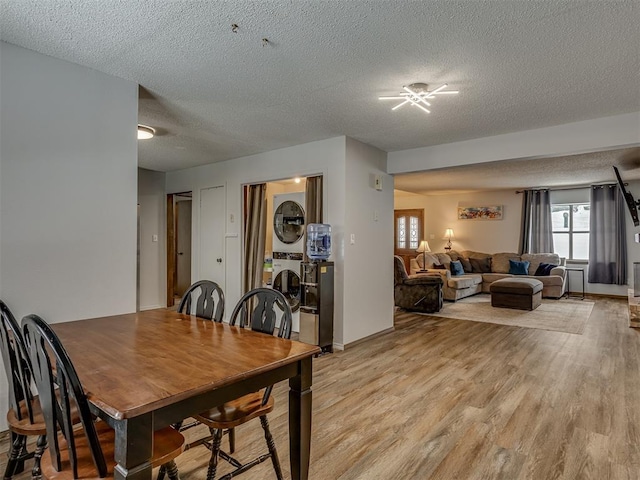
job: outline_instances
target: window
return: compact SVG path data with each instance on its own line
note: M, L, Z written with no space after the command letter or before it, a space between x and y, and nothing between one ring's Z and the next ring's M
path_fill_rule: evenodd
M574 203L572 204L553 204L551 208L552 214L552 221L554 248L555 252L560 256L572 260L588 260L589 256L589 236L590 214L590 203Z
M423 238L423 221L424 209L414 209L412 210L397 210L393 213L395 218L394 233L395 242L394 249L396 254L415 254L415 251L418 247L420 242Z

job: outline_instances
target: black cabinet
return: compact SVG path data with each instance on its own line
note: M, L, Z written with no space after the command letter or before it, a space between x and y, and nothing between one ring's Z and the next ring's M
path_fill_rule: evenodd
M306 343L317 345L325 352L333 352L333 321L334 299L334 262L302 262L301 267L301 283L300 322L300 331L299 340Z

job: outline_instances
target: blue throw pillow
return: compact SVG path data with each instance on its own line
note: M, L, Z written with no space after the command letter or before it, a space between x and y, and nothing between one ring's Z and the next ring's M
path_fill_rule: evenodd
M515 261L510 259L509 261L510 265L509 274L516 275L528 275L528 270L530 263L529 261Z
M453 276L457 276L462 275L464 274L464 270L461 262L459 261L451 261L450 265L450 269Z
M553 264L541 263L536 270L535 274L533 275L538 276L550 276L550 273L552 269L558 266L558 265Z

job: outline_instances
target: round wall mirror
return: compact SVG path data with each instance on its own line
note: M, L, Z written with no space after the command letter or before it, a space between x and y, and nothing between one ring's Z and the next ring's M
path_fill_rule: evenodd
M286 244L292 244L301 239L304 234L304 209L296 202L288 200L278 206L274 215L274 231L279 240Z

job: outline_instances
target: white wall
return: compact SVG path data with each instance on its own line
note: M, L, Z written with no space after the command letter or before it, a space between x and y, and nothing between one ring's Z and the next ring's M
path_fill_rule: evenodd
M483 138L389 153L387 165L387 172L393 174L411 172L454 166L514 159L526 160L532 158L550 157L614 149L629 146L637 146L640 142L640 112L631 113L562 125Z
M385 173L386 161L386 153L347 137L346 148L346 178L344 246L344 343L346 344L393 327L393 312L394 308L393 285L393 178ZM383 186L382 191L375 190L374 183L374 175L381 175ZM354 235L355 243L351 244L351 235Z
M356 340L393 326L393 274L391 257L393 238L393 204L392 179L384 173L386 153L344 137L329 139L210 165L167 173L167 193L189 190L194 191L194 236L197 235L199 215L195 211L200 203L196 197L200 188L225 183L227 193L227 236L225 256L226 263L226 300L232 305L240 298L241 290L242 260L241 256L242 226L237 222L230 222L231 214L237 219L241 219L242 185L279 179L320 174L324 175L325 222L332 225L332 255L330 260L335 262L334 323L334 342L338 348ZM380 192L373 190L371 174L382 174L386 187ZM347 233L356 235L356 245L348 245ZM378 222L373 219L374 208L378 213ZM197 263L197 251L193 258Z
M345 137L338 137L331 139L314 142L223 162L167 173L167 193L192 190L193 194L193 238L199 238L199 192L201 188L225 184L227 199L225 257L225 298L229 305L234 305L241 296L242 274L242 184L256 183L299 176L303 177L319 174L324 176L325 221L333 226L333 253L330 259L336 262L335 277L335 327L334 341L339 344L343 344L343 276L342 272L343 254L342 242L344 229L345 165ZM194 245L193 261L196 266L199 254ZM232 214L235 222L230 222ZM231 312L232 308L227 308L227 313Z
M165 307L166 303L166 216L165 173L138 168L138 198L140 230L139 287L139 308L142 310ZM157 241L153 241L154 235L157 236Z
M37 313L50 323L135 311L136 300L137 84L5 43L0 43L0 203L2 207L2 229L0 233L0 296L13 311L19 321L27 313ZM6 411L6 384L0 386L0 411ZM4 417L0 417L0 431L5 427Z
M432 195L428 196L414 195L398 195L395 199L395 209L416 208L425 208L425 234L431 250L437 252L442 252L447 242L443 237L446 229L451 227L454 231L455 237L452 241L452 249L457 250L472 250L491 253L498 252L518 252L522 199L521 195L515 194L514 190L446 195ZM465 206L489 206L492 205L503 205L503 220L457 220L457 208Z

